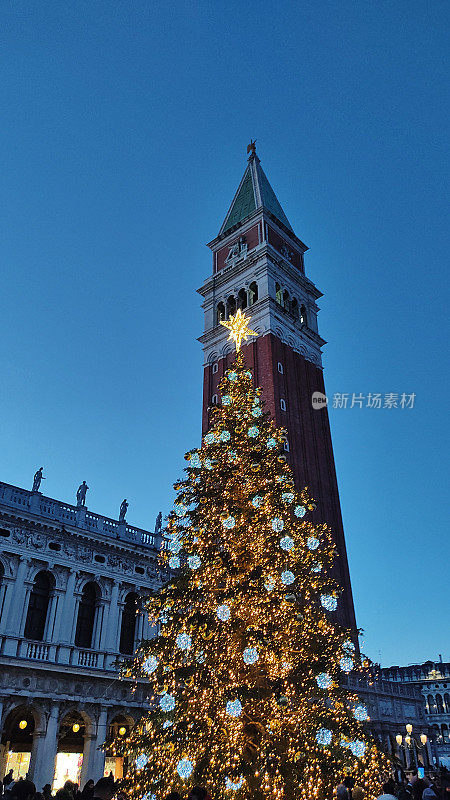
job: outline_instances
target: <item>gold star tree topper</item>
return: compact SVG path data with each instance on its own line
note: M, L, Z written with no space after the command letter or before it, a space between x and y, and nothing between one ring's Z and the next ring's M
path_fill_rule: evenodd
M222 321L219 323L230 330L228 339L234 341L236 345L236 352L240 351L242 340L246 341L249 336L257 336L257 333L248 328L250 318L248 318L242 313L241 309L238 309L235 315L230 315L229 321Z

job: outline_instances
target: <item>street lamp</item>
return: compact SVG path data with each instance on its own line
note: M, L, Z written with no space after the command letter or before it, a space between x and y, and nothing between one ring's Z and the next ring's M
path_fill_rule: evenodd
M417 758L413 755L415 750L421 750L423 749L426 754L426 747L428 739L427 734L421 733L419 737L420 743L416 741L412 735L413 731L413 725L409 723L405 725L406 733L403 740L402 734L397 734L395 738L399 748L403 748L405 752L410 751L417 762Z

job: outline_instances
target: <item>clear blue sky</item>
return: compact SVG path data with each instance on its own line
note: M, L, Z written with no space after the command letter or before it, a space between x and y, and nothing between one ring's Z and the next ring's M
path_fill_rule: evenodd
M334 445L358 621L366 630L366 651L385 665L449 656L448 623L450 610L446 445L449 387L445 385L448 303L445 298L449 244L445 237L444 199L448 168L444 149L449 6L443 1L226 2L36 2L4 0L1 7L1 303L1 389L0 480L30 488L35 468L44 464L47 495L73 502L79 482L88 480L88 506L113 517L123 497L129 498L129 522L151 528L158 510L169 511L173 482L182 472L184 451L199 443L202 379L200 298L195 292L212 267L205 243L216 235L245 167L247 141L256 136L261 161L297 234L310 246L306 271L323 292L320 332L328 342L325 356L327 392L416 392L413 410L331 410Z

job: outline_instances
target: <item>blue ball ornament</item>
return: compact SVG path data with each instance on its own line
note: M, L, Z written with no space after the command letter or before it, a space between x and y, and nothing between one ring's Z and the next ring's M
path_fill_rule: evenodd
M251 426L248 430L248 436L251 438L255 438L258 436L259 432L259 428L256 426Z
M173 569L177 569L180 567L181 561L180 563L180 558L177 556L173 556L169 559L168 563L170 568Z
M306 515L306 510L303 506L299 505L297 505L294 510L294 514L299 518L301 518Z
M281 573L281 580L284 586L285 585L290 585L295 581L295 577L291 570L287 570Z
M282 519L280 518L274 518L271 523L272 527L272 528L275 532L279 532L283 531L284 527L284 523Z

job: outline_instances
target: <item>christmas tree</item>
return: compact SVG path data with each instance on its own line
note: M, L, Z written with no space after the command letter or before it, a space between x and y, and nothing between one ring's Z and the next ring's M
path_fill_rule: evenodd
M149 715L136 726L122 750L128 757L127 789L135 800L160 800L171 790L185 791L196 784L208 787L213 797L260 800L330 798L346 771L354 775L369 799L377 795L384 761L366 732L367 708L340 686L342 675L357 667L359 661L354 643L355 633L340 629L336 620L340 589L330 576L335 550L330 532L325 524L314 524L307 518L315 506L305 490L298 494L284 452L285 432L275 428L241 352L220 384L220 404L213 412L212 424L200 448L187 453L186 479L175 485L177 501L168 519L166 559L174 577L149 601L148 612L158 628L158 636L142 644L126 675L150 680L152 692ZM241 339L249 333L245 316L228 324L239 349Z

